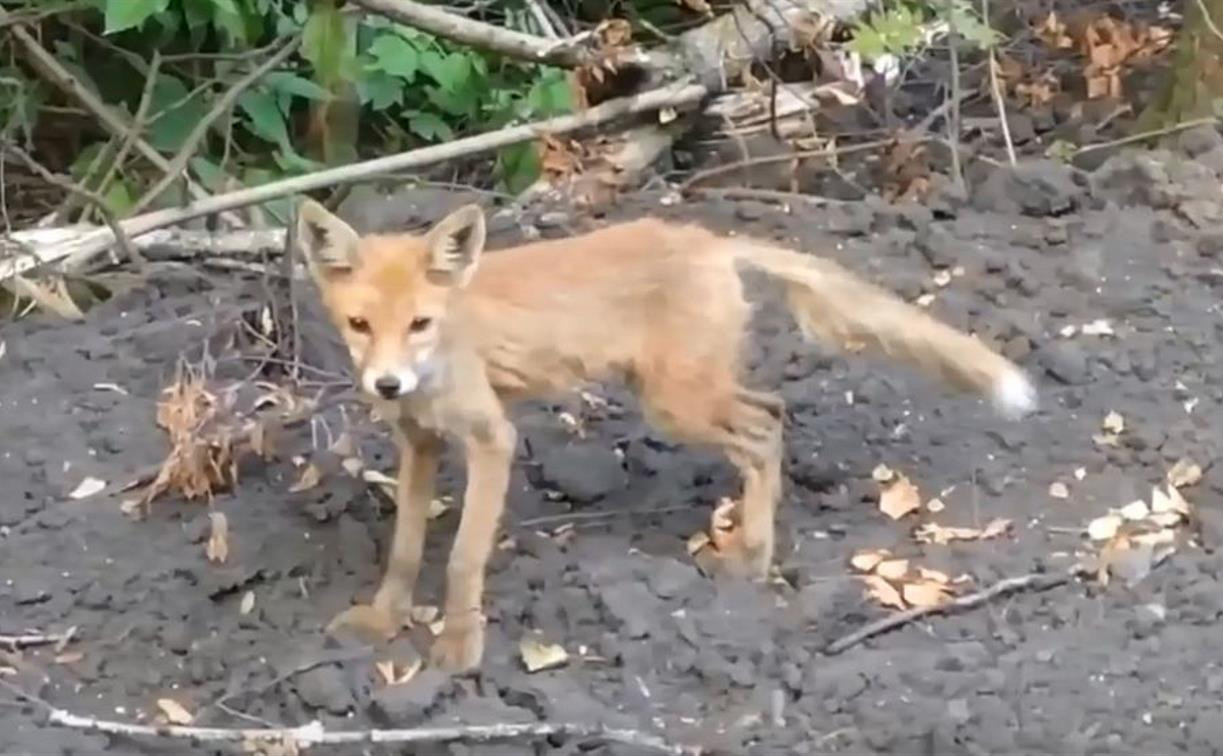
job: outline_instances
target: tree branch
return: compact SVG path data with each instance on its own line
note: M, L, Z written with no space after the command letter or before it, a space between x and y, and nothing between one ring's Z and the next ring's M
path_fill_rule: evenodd
M462 17L413 0L353 0L353 4L407 25L456 42L517 59L567 68L575 68L594 60L589 50L569 40L554 41Z
M182 207L170 208L140 215L120 222L121 230L131 237L200 217L265 202L285 196L368 179L372 177L455 159L487 153L503 147L535 139L546 134L563 134L598 125L623 117L667 107L679 108L696 103L705 97L707 89L697 85L677 85L653 90L630 97L611 100L582 112L516 126L358 163L328 169L196 201ZM68 268L81 267L115 243L115 233L109 229L94 228L70 238L56 247L39 249L33 260L29 256L8 260L0 259L0 281L36 265L63 261Z

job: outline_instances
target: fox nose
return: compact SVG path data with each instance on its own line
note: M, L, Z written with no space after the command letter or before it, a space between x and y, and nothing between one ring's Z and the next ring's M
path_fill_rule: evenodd
M393 375L384 375L377 378L374 383L374 387L378 394L387 399L392 399L398 396L400 392L401 384L400 380Z

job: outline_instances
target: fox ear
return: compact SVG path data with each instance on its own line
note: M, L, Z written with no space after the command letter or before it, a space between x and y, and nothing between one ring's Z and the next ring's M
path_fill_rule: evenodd
M463 207L451 213L429 230L425 237L429 256L429 275L451 286L464 287L470 280L485 244L486 228L483 210L477 205L472 204Z
M318 280L330 273L350 270L356 259L359 237L353 228L313 200L304 199L298 207L296 228L297 244L302 253L313 276Z

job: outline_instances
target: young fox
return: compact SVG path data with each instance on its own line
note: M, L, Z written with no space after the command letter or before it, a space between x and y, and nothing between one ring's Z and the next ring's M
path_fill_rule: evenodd
M478 667L483 653L482 597L486 567L502 514L517 436L506 412L508 402L618 375L633 386L650 421L680 440L719 447L742 474L743 490L736 516L743 531L739 550L718 555L725 570L752 577L765 577L773 555L774 513L781 494L783 403L778 396L742 386L740 358L749 314L738 269L758 269L783 283L790 308L804 334L846 351L872 350L911 364L955 386L987 393L1004 414L1019 417L1036 406L1035 388L1017 367L973 338L948 327L830 261L744 238L724 238L699 227L645 219L613 226L574 238L528 244L481 257L486 235L483 213L476 205L461 207L423 234L362 236L314 201L305 200L298 211L297 239L324 303L351 352L360 386L394 429L400 450L395 528L386 571L371 605L353 606L333 620L330 629L348 626L394 636L412 605L439 456L446 436L464 445L469 476L460 523L448 565L443 630L431 650L433 662L450 671Z

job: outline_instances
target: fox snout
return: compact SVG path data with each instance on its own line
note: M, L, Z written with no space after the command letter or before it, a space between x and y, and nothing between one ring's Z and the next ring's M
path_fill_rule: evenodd
M363 388L369 393L387 400L399 399L415 391L419 386L421 381L418 372L410 369L401 368L391 371L372 369L368 369L363 372L362 381Z

